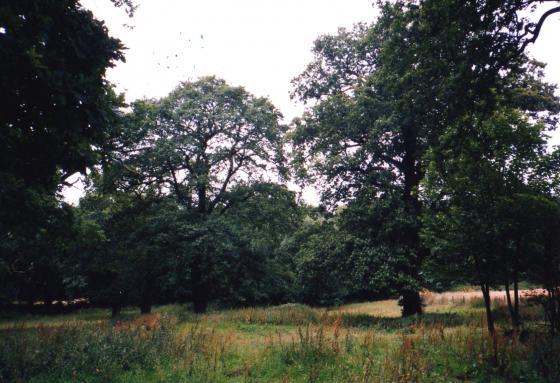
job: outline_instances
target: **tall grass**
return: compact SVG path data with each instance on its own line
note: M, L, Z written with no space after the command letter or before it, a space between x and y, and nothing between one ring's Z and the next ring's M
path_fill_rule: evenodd
M442 323L448 326L457 326L466 325L474 321L480 322L480 314L476 312L468 315L460 315L456 313L428 313L419 317L415 316L406 318L398 317L385 317L373 316L366 313L353 310L349 312L339 308L331 310L311 307L299 304L289 304L274 307L246 308L222 311L209 314L199 318L202 322L218 324L223 323L237 323L259 325L293 326L320 325L333 325L337 320L345 327L375 328L382 330L402 330L421 323L427 324Z
M560 361L555 357L560 351L560 341L547 339L546 330L534 325L522 340L516 333L499 332L494 341L487 334L477 302L473 300L465 303L449 303L449 312L429 312L422 318L375 317L359 311L355 305L346 313L344 307L330 310L312 308L301 305L286 305L269 308L251 308L216 312L201 316L185 313L177 307L160 308L156 314L131 317L114 322L108 320L76 321L31 327L19 323L0 331L0 382L303 382L450 382L457 381L490 382L560 382ZM236 325L255 327L263 330L248 334ZM501 310L499 303L494 309Z
M172 317L156 314L125 322L73 323L56 326L41 326L25 330L21 325L1 332L0 339L0 382L52 381L88 381L111 382L124 373L137 370L151 371L173 362L177 363L186 372L197 370L210 371L217 370L220 361L225 353L226 342L214 333L197 326L192 326L188 332L178 336L176 329L176 319Z
M308 306L299 304L288 304L284 305L271 307L265 307L247 308L227 310L209 314L200 319L204 321L219 322L232 322L263 325L265 324L276 325L296 325L316 324L321 323L327 319L329 315L328 310L312 308Z
M328 334L323 326L313 332L308 326L298 331L298 335L287 342L278 341L275 347L270 348L268 364L277 366L275 375L264 375L273 380L323 382L370 382L374 383L393 382L405 383L422 381L427 383L465 381L496 382L558 382L560 363L553 357L542 352L542 342L537 335L523 344L516 339L498 335L496 353L493 348L493 341L484 330L478 327L462 328L448 333L442 325L416 326L413 334L402 334L392 341L384 337L378 337L376 331L369 331L364 335L358 337L347 331L343 336L335 336L336 332Z

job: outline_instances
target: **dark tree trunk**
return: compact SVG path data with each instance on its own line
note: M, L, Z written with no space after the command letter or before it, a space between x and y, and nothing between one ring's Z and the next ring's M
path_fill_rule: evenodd
M487 323L487 327L489 332L491 336L495 336L495 329L493 316L491 308L491 300L489 286L487 283L482 283L481 286L484 301L486 314Z
M545 304L545 315L549 321L550 325L550 333L552 337L554 337L556 333L556 316L554 300L554 295L552 291L552 289L548 289L548 300Z
M203 254L197 254L192 258L191 271L191 287L192 293L193 311L196 313L205 313L208 305L209 287L205 281L206 279L203 273ZM207 218L208 213L206 191L206 185L204 184L197 187L198 205L198 211L201 222L205 222Z
M507 278L505 283L504 283L506 294L506 299L511 320L512 324L512 325L515 329L515 312L512 301L511 297L510 288L510 284L508 279Z
M481 260L476 252L472 254L476 266L477 274L479 280L484 302L487 324L488 331L491 338L493 349L493 360L495 365L497 365L498 361L497 339L495 330L494 321L491 305L490 284L490 279L486 269L482 267L482 258ZM468 242L472 243L472 238L468 238L471 240Z
M406 290L402 292L402 316L405 317L414 315L418 314L418 315L422 314L423 310L422 305L422 301L420 295L421 294L417 291Z
M408 214L412 222L402 234L402 242L412 250L413 255L409 261L409 268L407 272L415 279L419 281L419 271L421 262L427 250L422 247L419 233L420 227L419 223L422 207L417 195L417 189L422 178L418 148L417 137L417 132L414 127L405 127L402 132L403 138L404 152L400 169L403 176L403 184L402 199L406 213ZM402 301L402 315L406 316L422 314L422 304L419 291L406 288L401 291Z
M111 318L113 319L117 317L120 314L121 310L121 305L119 304L113 304L111 308Z
M560 310L560 298L558 295L558 288L554 286L558 286L558 282L553 286L547 288L548 292L548 300L547 304L548 308L548 314L550 325L550 331L552 336L555 336L560 330L560 320L559 316Z
M152 308L151 302L146 301L142 301L140 305L140 310L141 314L150 314L151 312L151 306Z
M208 301L204 293L202 293L199 291L195 293L193 290L193 311L196 313L201 314L206 312L207 311Z
M518 277L519 261L520 257L523 251L521 248L521 241L518 234L518 238L516 241L516 251L513 258L512 268L513 284L513 302L510 295L509 284L509 276L507 280L506 291L507 295L506 296L508 302L508 306L510 313L512 325L515 331L519 331L521 320L520 322L519 305L520 304L519 295ZM509 273L509 267L507 267L506 272Z
M142 296L141 301L139 306L141 315L142 314L151 314L152 304L151 296L145 295L146 296Z
M498 357L497 340L494 323L494 320L491 308L491 303L490 288L488 283L482 283L481 285L485 306L487 322L487 327L492 341L493 353L494 364L498 364Z
M147 279L146 283L142 292L140 299L140 310L141 314L149 314L151 313L153 293L153 289L154 281L150 279Z
M513 325L516 330L519 330L520 326L520 322L519 305L520 305L519 294L518 277L517 264L515 265L514 274L514 308Z
M208 301L208 288L205 284L201 269L201 261L200 257L195 257L193 260L193 264L191 267L192 296L193 305L193 309L195 313L205 313L207 309Z

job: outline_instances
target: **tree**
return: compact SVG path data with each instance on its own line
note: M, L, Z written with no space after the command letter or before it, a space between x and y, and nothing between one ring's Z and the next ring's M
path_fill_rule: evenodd
M104 194L90 191L80 202L80 206L77 210L72 238L66 252L65 283L72 296L88 297L93 305L111 307L115 317L120 311L121 307L128 304L138 306L142 313L150 313L153 303L163 303L176 299L174 291L178 286L168 280L172 277L172 272L180 263L186 252L185 234L193 230L191 223L184 211L180 211L172 199L154 199L149 196L139 197L125 193Z
M401 286L414 284L406 272L408 259L408 249L404 246L397 246L401 228L409 223L405 221L389 221L388 217L402 217L402 215L390 213L401 207L398 198L378 199L374 205L366 198L364 203L358 198L350 204L338 207L333 214L321 212L321 208L306 209L303 222L295 232L282 245L279 251L293 254L286 261L292 260L297 284L298 300L315 305L333 305L351 301L359 301L391 298L398 296Z
M96 162L96 147L105 141L110 124L115 117L115 108L120 105L104 78L105 70L119 60L123 60L121 42L108 36L105 26L75 0L35 2L31 1L6 2L0 8L0 25L3 31L0 35L1 70L2 102L4 109L0 122L3 128L0 138L3 147L0 172L21 178L27 185L47 188L51 191L75 172L82 171Z
M337 227L333 219L325 220L321 219L317 221L308 221L298 234L300 243L294 258L297 281L299 300L308 304L330 306L343 303L348 300L351 293L352 281L348 278L351 268L349 257L353 248L353 237Z
M535 236L530 244L534 247L531 256L527 274L531 281L539 283L543 286L545 293L538 294L534 294L533 298L542 304L544 310L545 318L549 325L551 335L560 333L560 239L558 235L560 231L560 205L558 199L543 195L539 195L531 197L531 222L533 223L532 232Z
M419 138L423 133L405 121L414 121L415 114L410 110L402 110L403 105L415 105L414 100L409 100L408 81L400 81L410 69L413 52L398 50L399 57L389 58L396 38L408 33L405 20L409 18L402 4L393 5L385 4L382 9L382 16L372 26L357 25L351 33L341 29L337 37L327 36L318 39L315 44L316 59L296 81L296 93L304 100L314 99L319 101L301 120L297 120L292 134L296 152L296 164L311 166L312 176L321 177L324 182L323 198L332 202L348 202L354 199L360 189L373 189L377 192L365 193L376 199L384 194L399 195L404 209L397 209L413 217L419 216L420 206L414 190L421 178ZM419 246L416 223L410 221L411 225L405 227L402 233L402 239L412 251L409 261L416 270L422 251ZM403 299L403 316L422 312L417 285L401 287Z
M489 333L494 333L494 328L490 298L490 287L503 283L506 287L514 327L519 327L519 304L518 287L519 275L527 261L532 256L528 242L535 237L530 215L533 205L531 195L539 191L531 182L538 175L539 163L544 155L546 144L544 133L546 125L541 122L534 122L517 109L504 108L495 112L490 118L484 119L475 115L452 127L442 136L438 147L431 150L427 156L428 164L423 190L425 199L431 208L425 212L424 237L434 256L440 258L439 265L442 269L452 264L462 265L454 272L465 273L481 287L486 307ZM509 289L511 281L514 285L515 304L511 304Z
M431 1L410 2L380 2L381 16L371 25L356 25L352 31L340 30L337 36L323 36L316 41L314 47L315 59L295 81L295 97L315 103L301 119L295 121L292 136L296 151L295 158L301 178L317 178L322 182L324 199L331 202L350 201L356 197L359 190L370 189L375 191L368 194L374 199L388 194L400 196L402 208L396 210L405 215L408 226L402 230L401 241L411 250L408 254L409 274L416 283L400 288L403 299L403 316L422 312L418 291L420 266L427 253L419 238L422 204L418 196L420 182L424 176L423 156L430 146L437 145L441 134L466 115L477 113L488 114L493 112L500 95L511 91L509 78L518 76L527 60L523 51L530 39L538 34L537 27L518 14L536 2L518 1L497 2Z
M229 210L214 218L222 229L228 231L230 240L235 245L229 253L222 256L219 262L222 266L217 274L215 297L223 304L234 305L278 304L292 301L296 298L295 285L295 276L293 264L293 254L284 252L284 246L300 227L303 216L303 209L296 201L294 192L290 191L284 186L272 183L258 183L248 186L239 186L232 190L230 200L236 199Z
M106 168L107 179L112 181L118 190L132 190L138 194L153 193L156 197L171 196L181 208L189 212L192 221L203 228L213 215L222 215L234 205L250 196L250 189L245 189L247 196L239 198L239 193L232 193L235 186L250 185L266 177L281 177L286 174L283 166L282 135L284 129L278 122L281 115L268 100L251 95L242 88L229 86L222 80L212 77L207 77L194 82L182 83L168 96L158 101L141 101L133 105L134 111L128 115L112 156L112 169ZM214 245L203 231L193 232L191 241L199 244L192 251L190 257L190 280L195 312L202 312L206 310L210 288L207 278L207 271L213 267L209 259L204 259L212 249L205 249L206 245Z
M0 99L2 110L0 114L0 209L0 263L7 265L7 269L21 276L23 271L34 273L36 265L49 263L47 253L42 252L26 258L21 255L27 253L26 244L37 241L43 230L48 230L50 217L64 213L55 211L62 205L56 201L55 194L71 175L95 164L116 116L115 109L122 104L104 77L106 69L123 59L122 44L109 36L103 23L97 20L75 0L52 0L40 1L23 0L19 1L4 1L0 6L0 85L3 89Z
M353 237L353 250L348 260L350 264L353 299L385 299L397 296L406 288L412 288L419 289L423 287L419 284L414 264L409 263L416 249L410 247L409 243L402 241L402 235L415 225L410 216L405 212L399 194L386 194L376 198L367 195L365 191L344 208L339 215L339 225L344 231ZM405 298L402 294L401 299Z
M37 301L43 301L48 308L53 300L60 300L66 297L63 281L62 263L66 245L71 236L73 213L72 209L69 205L59 202L52 196L47 196L28 190L22 197L33 198L26 203L34 206L34 214L27 223L34 222L35 224L6 227L7 233L6 238L0 244L0 276L3 282L0 288L0 305L5 303L10 304L15 301L31 305ZM22 214L22 220L28 218Z

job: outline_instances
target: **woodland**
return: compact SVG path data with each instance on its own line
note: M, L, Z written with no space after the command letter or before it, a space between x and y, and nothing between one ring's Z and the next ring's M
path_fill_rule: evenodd
M166 97L128 102L106 78L106 71L127 57L123 44L77 0L7 0L0 5L0 382L110 381L267 382L559 382L560 364L554 356L560 349L560 149L547 144L558 125L560 102L557 86L544 80L545 63L532 59L527 50L538 39L543 23L558 21L560 2L528 0L448 0L378 1L379 18L315 39L312 62L292 80L292 98L306 104L305 113L287 123L271 101L213 75L178 84ZM66 203L61 192L79 172L86 191L77 206ZM321 194L320 206L308 205L297 190L311 185ZM136 3L126 0L112 0L116 10L134 15ZM476 298L447 298L444 291L476 290Z

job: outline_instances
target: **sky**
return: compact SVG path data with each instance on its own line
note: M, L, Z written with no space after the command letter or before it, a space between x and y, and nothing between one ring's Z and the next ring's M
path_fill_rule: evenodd
M128 102L143 97L161 97L166 95L181 81L192 80L204 75L215 75L224 79L232 85L242 85L250 92L258 96L267 96L283 112L286 122L302 112L302 106L294 104L290 99L291 80L303 71L312 58L311 49L314 40L321 34L336 33L338 27L351 25L356 22L373 20L377 12L371 5L371 0L196 0L135 0L139 6L133 18L128 18L123 10L115 9L108 0L84 0L83 4L106 22L111 34L121 39L127 48L126 62L109 71L108 79L118 85L117 89L126 93Z
M304 106L290 99L291 80L303 71L312 58L311 48L315 39L322 34L335 34L340 26L349 28L356 22L370 22L376 18L377 10L372 6L373 0L133 0L139 7L130 19L123 9L116 9L109 0L83 0L82 4L93 12L98 19L105 21L111 35L120 39L127 48L125 52L126 62L118 64L107 72L107 79L116 85L117 91L124 93L127 101L143 98L159 98L165 96L182 81L194 80L201 76L215 75L224 79L231 85L242 85L255 96L267 96L283 114L285 123L301 114ZM560 16L556 15L547 20L536 44L530 48L535 58L548 64L545 74L550 82L560 83ZM76 203L81 194L80 186L64 191L67 200ZM311 189L304 191L304 198L313 204L318 202L317 194ZM560 133L552 138L551 143L560 143Z

